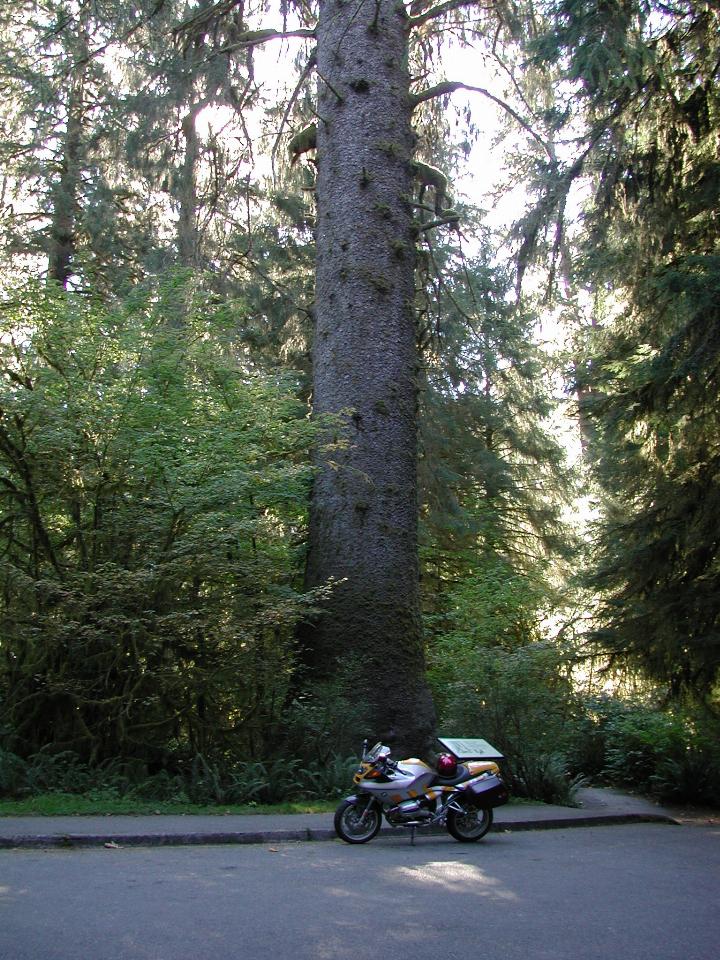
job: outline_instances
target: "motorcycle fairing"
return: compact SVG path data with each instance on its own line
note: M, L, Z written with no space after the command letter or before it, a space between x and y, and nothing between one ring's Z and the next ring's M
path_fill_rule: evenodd
M371 763L362 761L360 769L355 774L352 781L357 785L369 780L376 784L386 784L392 782L395 778L379 770Z
M377 798L373 796L366 793L358 794L350 795L345 798L343 802L350 802L357 803L363 800L367 801L367 805L369 806L378 802Z

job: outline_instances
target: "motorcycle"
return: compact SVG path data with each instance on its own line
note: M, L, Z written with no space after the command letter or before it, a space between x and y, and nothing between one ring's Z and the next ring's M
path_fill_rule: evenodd
M335 813L334 824L337 835L346 842L352 844L366 843L375 837L380 829L383 816L392 827L411 827L414 843L414 831L417 826L445 825L450 835L460 842L474 842L485 836L493 822L493 809L507 802L510 796L494 761L472 760L461 762L450 753L439 756L435 769L420 759L412 758L396 761L391 758L390 748L378 742L369 752L365 741L361 762L353 778L356 791L341 802Z

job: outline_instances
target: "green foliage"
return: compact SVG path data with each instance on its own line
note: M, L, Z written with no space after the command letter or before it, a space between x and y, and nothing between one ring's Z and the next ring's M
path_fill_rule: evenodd
M167 770L151 773L146 765L135 761L113 760L91 766L70 750L57 753L42 751L25 760L0 748L0 798L38 798L55 796L84 798L88 803L107 804L124 801L128 804L180 804L200 806L243 806L274 805L311 800L330 801L347 791L356 759L332 755L323 763L281 758L265 761L244 761L221 765L199 754L173 771Z
M637 329L617 324L596 342L595 398L590 410L596 416L598 439L597 475L606 493L604 517L598 529L597 567L591 583L603 598L599 613L601 624L594 637L617 658L642 669L654 679L666 682L675 697L688 692L712 698L720 670L719 594L716 520L720 506L718 433L717 374L720 322L717 308L720 277L717 257L692 257L670 269L660 268L645 287L644 318L633 318L646 345L636 347Z
M2 306L0 348L0 604L0 722L10 730L9 748L26 756L50 744L94 761L130 755L163 765L168 755L259 752L275 737L293 665L293 630L314 599L297 592L299 553L311 473L306 456L318 433L293 395L294 381L265 377L234 355L231 335L243 308L236 302L220 308L182 278L110 309L90 300L38 285L8 292Z
M324 680L313 679L312 673L297 675L298 688L284 715L284 742L291 755L307 758L310 763L317 764L319 769L325 770L328 764L332 765L337 743L359 744L368 725L367 711L359 694L361 679L359 658L345 657L340 660L334 676Z
M637 78L652 52L643 41L642 32L653 4L645 1L605 0L599 3L586 0L560 0L547 8L554 21L552 33L534 37L528 48L536 59L552 61L562 54L566 53L568 79L577 84L576 91L579 96L593 96L600 88L608 99L612 96L619 98L636 90Z
M660 712L651 711L629 710L618 714L608 721L605 732L605 766L603 772L613 783L629 784L649 786L659 760L674 755L684 747L685 736L682 725L676 718Z
M485 737L506 756L506 771L514 794L550 802L565 803L571 800L578 781L571 777L567 757L571 744L572 726L582 712L566 676L567 662L553 645L539 642L524 645L508 651L497 647L465 648L448 639L434 646L430 674L440 714L439 728L448 735Z
M23 759L15 754L5 750L0 745L0 796L13 796L20 792L26 781L27 764Z
M568 806L577 806L577 790L586 784L586 779L582 774L572 775L566 758L562 753L536 754L529 751L515 756L513 770L513 786L517 794L547 803Z
M718 358L720 351L720 269L716 212L720 189L717 142L720 107L716 78L720 44L720 22L716 4L559 0L546 6L528 48L534 68L547 71L542 95L552 104L550 77L565 100L546 136L546 157L536 150L532 167L538 203L523 223L527 255L546 253L552 289L556 265L562 281L556 303L567 315L590 323L584 343L572 361L572 389L576 392L591 480L598 484L599 508L586 587L597 599L590 638L598 651L608 652L613 667L636 671L664 684L672 697L698 696L718 707L720 655L717 530L718 490ZM576 229L563 229L564 204L571 186L579 180L582 212ZM542 102L530 79L525 86L529 104Z
M282 758L265 761L246 761L222 768L216 764L210 764L202 757L195 757L185 779L187 796L195 803L248 804L279 804L290 800L333 799L347 791L355 761L333 754L323 763Z
M480 254L473 262L456 262L448 249L432 250L432 263L443 265L446 276L426 305L425 383L422 395L420 477L423 498L420 528L423 608L428 632L443 642L449 636L463 635L463 642L509 648L539 639L542 611L562 602L558 588L564 578L564 565L573 549L572 537L561 516L562 505L570 496L574 486L562 449L548 427L555 403L547 386L552 374L550 360L532 341L532 314L509 304L507 274L491 262L491 239L484 233ZM435 696L440 698L439 715L443 716L443 682L435 682Z
M174 28L187 12L187 3L175 0L152 4L115 0L111 4L67 3L62 0L41 0L19 9L5 3L0 11L0 61L3 95L0 118L7 135L0 146L0 165L4 187L0 203L5 230L0 242L1 263L38 271L37 257L49 256L51 274L63 282L118 294L131 284L162 273L170 263L190 267L217 265L220 250L225 261L215 277L219 285L229 273L226 245L234 224L247 224L252 193L249 177L237 174L249 154L244 110L257 95L245 58L221 53L238 33L233 21L219 22L187 44L168 42ZM218 122L203 124L201 114L210 106L225 112L221 135ZM61 274L55 270L57 258L63 261Z
M571 656L553 643L540 640L538 602L542 595L539 587L497 561L485 571L486 575L464 583L452 594L447 632L435 637L429 649L429 674L439 715L439 728L447 735L484 737L503 752L513 793L549 802L570 803L578 781L572 778L566 758L570 750L572 725L580 719L583 710L570 682Z
M588 704L587 717L591 730L586 729L578 739L584 741L585 748L592 737L592 770L586 771L613 784L630 788L656 796L660 801L720 804L720 730L717 720L706 713L690 709L659 710L655 705L605 699ZM586 763L591 758L585 753Z

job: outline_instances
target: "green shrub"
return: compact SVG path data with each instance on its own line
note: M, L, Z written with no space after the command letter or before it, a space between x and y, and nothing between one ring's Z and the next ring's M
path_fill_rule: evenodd
M720 807L720 753L718 749L704 745L700 747L689 747L678 756L660 759L651 778L651 789L658 798L666 802L681 803L699 803Z
M560 754L521 755L514 757L513 772L510 788L514 794L528 797L548 803L570 806L577 806L577 790L587 782L583 776L571 776L565 757Z
M307 799L332 799L341 797L349 792L352 784L352 775L358 764L357 757L345 757L341 755L333 755L324 763L317 763L309 764L303 771L303 777L305 781L303 796Z
M658 765L663 759L680 754L685 747L686 736L682 721L671 715L645 709L635 708L626 711L611 719L606 726L606 756L603 774L614 783L639 787L647 789L651 784Z
M28 794L36 794L48 792L75 793L84 793L96 786L101 778L101 772L94 773L88 765L82 762L76 754L70 751L62 751L57 753L41 752L30 756L25 775L26 780L25 789Z
M588 702L584 722L576 729L574 747L571 753L573 766L603 781L649 794L664 802L704 803L720 805L720 722L710 714L688 706L671 710L653 704L604 698Z
M299 691L283 715L283 738L282 749L285 756L295 756L304 758L313 764L313 770L324 770L327 763L334 761L339 746L343 746L350 750L359 749L363 734L368 725L366 710L358 693L362 674L362 665L357 657L345 657L338 663L336 675L330 679L317 682L309 682Z
M242 304L212 304L199 287L174 279L105 306L96 297L32 283L9 294L0 312L0 400L6 441L0 446L0 472L8 494L0 498L0 743L24 758L52 747L71 750L88 762L133 755L152 765L165 764L167 756L271 754L295 663L294 634L298 621L311 611L322 592L300 593L301 553L311 476L308 450L320 439L320 425L297 398L297 377L266 375L229 347ZM61 781L63 790L86 789L76 781L87 774L67 757L45 752L31 774L43 783ZM198 297L180 325L174 322L179 294ZM15 331L22 330L22 348L15 344Z
M141 800L156 801L160 802L171 801L189 802L182 777L177 774L173 774L168 771L162 770L152 776L148 776L134 784L128 791L127 795Z
M296 801L334 799L349 790L355 760L332 754L325 762L280 758L264 761L246 761L221 764L199 754L174 770L166 769L150 774L142 764L117 760L92 767L70 752L36 754L27 761L0 749L0 798L29 797L49 794L78 795L99 799L133 798L142 801L171 802L188 802L201 805L243 804L273 804Z
M16 796L21 792L27 777L27 764L23 759L8 751L4 750L0 746L0 796Z
M566 656L550 643L534 642L509 650L494 647L478 647L450 642L435 646L433 661L438 666L430 673L435 685L444 684L438 699L442 704L439 729L446 735L484 737L505 755L505 771L514 793L547 802L570 803L577 784L570 775L566 758L572 741L571 729L581 715L581 704L574 694L568 676Z

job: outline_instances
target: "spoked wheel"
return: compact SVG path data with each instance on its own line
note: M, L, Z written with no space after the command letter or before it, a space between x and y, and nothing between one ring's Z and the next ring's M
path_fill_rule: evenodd
M450 807L447 814L447 830L455 839L461 842L474 842L485 836L493 822L493 813L491 809L482 809L474 807L464 807L461 812Z
M356 844L368 842L378 833L381 825L381 813L377 806L373 804L368 808L368 801L345 800L337 808L334 819L335 830L339 837L347 843Z

